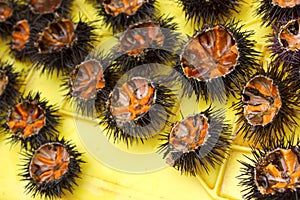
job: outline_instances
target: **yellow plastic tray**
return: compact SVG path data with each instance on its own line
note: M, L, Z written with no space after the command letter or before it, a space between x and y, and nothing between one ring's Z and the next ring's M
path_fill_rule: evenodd
M64 100L63 93L60 88L61 78L48 78L35 71L31 71L31 63L22 63L15 61L8 53L8 49L5 45L5 41L1 41L0 56L6 60L15 63L17 70L25 69L26 78L23 90L27 92L31 90L42 92L42 96L47 98L51 103L59 106L63 124L59 129L62 136L76 144L79 151L84 153L83 157L87 164L82 164L82 174L75 189L73 194L66 193L62 199L85 199L124 200L128 199L141 200L169 199L176 200L200 199L204 200L217 199L243 199L236 178L239 174L240 164L236 161L245 159L243 154L250 156L250 149L238 136L234 141L228 157L223 164L215 169L211 169L209 175L205 173L196 177L186 177L171 167L164 165L155 153L158 142L154 139L149 140L143 145L135 146L129 149L122 145L113 145L107 142L105 137L96 125L94 120L82 118L74 115L72 106ZM22 164L19 144L12 147L4 141L4 136L1 136L0 149L1 154L0 159L0 200L27 199L32 199L31 195L26 195L24 188L26 182L20 181L19 172ZM257 40L256 49L263 54L262 61L269 61L266 51L265 36L271 30L260 27L260 18L252 16L256 5L249 3L242 3L239 14L234 15L235 19L240 19L242 24L246 24L242 30L256 30L255 36L251 39ZM183 13L174 0L158 0L158 6L162 14L176 17L180 32L191 35L193 31L192 25L186 22ZM78 11L89 20L96 20L96 10L83 0L75 0L73 6L75 21L79 16ZM112 37L112 32L99 24L99 38L107 50L112 45L108 42ZM187 104L182 106L184 114L188 114L192 109L200 107L191 100L186 100ZM234 124L234 113L231 108L227 111L230 122ZM120 163L127 163L123 170L119 167ZM231 103L226 106L230 108ZM108 149L113 149L110 153ZM157 162L155 166L152 162ZM98 158L102 156L103 160Z

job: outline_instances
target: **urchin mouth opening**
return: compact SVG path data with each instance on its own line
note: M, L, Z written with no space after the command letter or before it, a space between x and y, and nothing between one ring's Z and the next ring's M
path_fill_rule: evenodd
M282 104L279 88L275 85L273 80L265 76L261 75L257 75L248 81L243 90L242 93L243 110L244 116L249 124L253 126L265 126L273 122L273 121L279 112L281 108Z
M46 126L46 114L44 109L39 105L38 105L36 101L27 101L27 100L17 104L14 108L10 110L7 116L6 123L10 131L13 135L13 136L18 137L24 139L34 136L38 134L42 128Z
M219 25L212 28L209 28L197 34L192 38L188 42L184 47L182 52L180 56L180 60L182 69L186 77L194 79L198 81L209 81L216 78L224 77L232 72L238 64L239 56L238 45L236 40L232 33Z

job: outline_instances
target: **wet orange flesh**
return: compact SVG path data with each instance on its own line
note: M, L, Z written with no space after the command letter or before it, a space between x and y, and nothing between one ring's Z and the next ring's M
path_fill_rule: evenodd
M146 22L144 23L135 25L135 26L129 28L124 34L120 41L120 44L119 51L124 51L128 54L133 56L137 56L142 53L145 49L151 47L155 41L158 46L162 47L164 42L164 36L159 25L155 23L151 22ZM130 44L127 39L130 38Z
M87 100L95 96L97 91L104 88L105 86L105 82L104 78L103 69L99 62L93 60L89 60L81 64L75 73L73 74L72 79L73 84L72 88L73 92L75 92L79 93L78 97ZM78 72L80 71L81 73Z
M287 149L278 149L266 155L255 169L256 171L255 181L258 188L262 194L273 194L278 191L282 192L288 189L295 190L300 187L300 166L298 158L296 154L290 149L286 150ZM264 186L266 185L265 181L266 177L268 182L268 187Z
M22 103L20 103L15 106L14 110L9 118L8 125L10 129L14 134L18 134L22 133L21 137L25 138L35 134L44 126L46 122L44 121L46 120L42 113L43 113L39 107L35 107L34 112L30 114L29 115L26 109L27 108L24 108Z
M128 15L134 15L136 12L145 2L144 0L111 0L111 1L108 5L107 3L103 3L106 13L114 16L118 16L119 14L124 13Z
M30 0L30 4L32 7L33 12L41 14L51 13L55 11L56 9L60 7L61 3L64 0L43 0L45 1L37 0Z
M300 49L300 31L299 27L300 19L296 19L298 20L293 20L291 21L281 28L279 35L280 42L285 41L287 44L286 48L293 51Z
M274 85L273 86L273 81L271 79L265 78L268 84L267 88L266 85L266 81L265 84L260 83L262 82L257 81L255 82L251 81L246 84L245 88L250 88L255 89L261 94L267 97L271 97L275 100L274 101L273 103L265 101L267 102L264 103L254 104L254 102L251 104L246 104L244 107L244 114L248 121L254 125L259 125L257 124L253 124L249 118L250 115L256 115L256 117L260 116L261 120L262 121L258 124L260 125L264 125L268 124L273 121L273 119L277 114L279 111L281 107L282 103L279 93L278 87Z
M37 151L32 159L31 166L30 170L33 178L37 184L40 184L44 182L48 182L52 180L56 180L63 176L68 170L69 160L69 155L65 147L55 144L48 144L44 146ZM56 149L56 150L53 149L54 145Z
M137 99L130 89L127 83L125 83L122 87L122 88L126 93L130 99L130 105L126 107L119 108L115 108L115 109L112 114L115 115L119 115L126 112L130 112L131 114L131 120L137 119L136 118L136 117L148 111L151 107L151 105L149 105L150 100L153 96L155 91L153 87L149 86L149 89L147 95L142 99Z
M195 119L192 117L187 118L182 121L178 122L172 130L169 140L169 144L176 148L177 147L183 145L187 148L183 151L188 151L193 150L199 147L204 144L207 139L209 126L207 118L200 115L197 116L198 123L195 124ZM184 131L178 126L185 126L185 130L189 131L186 133L181 131ZM198 122L201 120L201 123Z
M290 7L290 8L300 4L300 0L272 0L273 5L277 5L283 8L286 8Z
M17 22L12 33L12 49L16 49L16 50L20 51L25 48L25 45L29 42L30 34L30 28L28 23L26 20L22 20L18 22Z
M0 78L1 76L2 75L2 79L0 79L0 96L3 94L6 87L8 83L8 77L4 75L3 75L1 71L0 72Z
M12 8L10 8L8 4L4 2L0 2L0 22L2 22L9 18L11 16L13 12Z
M48 26L44 29L35 45L39 50L40 53L49 53L56 52L62 50L64 46L68 47L73 44L73 42L76 40L76 36L75 32L76 26L71 20L62 18L64 19L62 19L56 22L52 22L48 24ZM56 34L59 33L61 34Z
M141 53L142 53L144 49L145 49L147 45L146 46L146 42L143 37L139 35L135 35L134 38L135 40L139 42L140 46L140 48L129 50L126 51L126 53L131 55L136 56Z
M234 68L237 62L238 56L238 50L237 45L234 41L232 35L223 28L219 26L207 30L191 39L190 41L184 49L181 60L183 67L184 72L187 77L194 78L202 80L206 80L222 76L227 74L231 72Z

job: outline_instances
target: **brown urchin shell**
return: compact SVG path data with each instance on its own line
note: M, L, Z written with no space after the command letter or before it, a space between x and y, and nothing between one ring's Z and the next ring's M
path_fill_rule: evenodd
M47 143L39 147L34 153L29 166L30 175L35 183L38 185L40 185L44 183L47 183L51 181L60 179L60 178L69 171L68 166L70 162L70 156L66 148L66 147L61 144L56 142L51 142L53 143Z
M16 23L13 28L12 37L11 48L15 50L20 51L25 48L25 45L29 42L30 36L30 26L27 20L21 20Z
M76 35L75 32L76 26L71 20L67 19L62 19L56 22L50 22L48 25L40 35L38 40L36 44L35 45L38 49L39 53L50 53L60 51L65 47L70 47L76 39Z
M38 104L38 100L33 100L35 101L25 101L21 103L19 103L12 109L8 115L7 120L7 124L12 134L21 138L25 138L30 137L39 133L40 130L46 125L46 121L45 112Z
M13 10L9 5L8 3L4 2L0 2L0 22L4 22L5 21L12 15L13 11Z
M120 40L119 51L121 51L125 52L130 55L135 56L136 56L140 54L147 48L153 47L155 43L155 45L162 47L164 42L165 38L163 34L159 23L150 21L148 22L144 22L135 24L129 27L124 33L121 37Z
M274 118L278 113L281 107L282 103L278 87L274 85L273 80L262 75L258 75L251 79L246 85L243 91L242 101L244 105L244 115L247 120L249 124L254 125L252 126L260 125L264 126L272 122Z
M226 75L233 71L237 63L239 55L237 44L232 34L224 28L220 26L216 26L200 33L193 37L184 48L181 55L181 61L182 67L184 72L187 77L196 79L200 81L205 81Z
M4 71L0 70L0 96L3 94L9 81L9 79L7 75L6 75Z
M197 115L192 115L176 123L173 127L170 134L169 139L169 144L170 152L179 152L186 153L192 151L196 149L205 143L209 136L208 129L209 127L208 118L206 117L202 114L195 114ZM169 154L167 161L171 166L173 166L175 162L173 159L172 154Z
M38 14L43 14L52 13L57 9L59 8L63 0L30 0L29 3L29 5L33 13Z
M104 74L103 68L99 61L98 61L94 59L86 61L85 61L78 65L76 67L73 71L73 72L69 81L71 86L71 95L78 98L86 101L96 97L96 95L97 91L104 88L105 87L105 83Z
M278 148L269 152L263 157L259 161L256 165L254 172L254 181L257 187L261 194L265 195L272 194L278 192L282 193L288 190L296 191L300 186L300 165L298 156L295 152L290 149Z
M132 15L134 15L139 8L147 1L144 0L104 0L103 3L106 13L114 16L118 16L119 14L124 13L131 16Z
M295 7L295 6L300 4L300 0L272 0L272 4L275 6L278 6L282 8L290 8Z
M300 37L299 26L300 18L297 18L299 19L289 21L287 24L281 27L278 36L279 44L289 50L294 51L300 49Z
M137 77L135 77L130 80L122 85L121 87L115 88L109 97L108 106L111 113L114 117L118 125L122 126L125 123L129 121L136 120L142 117L146 113L150 110L151 106L155 103L155 98L156 92L155 88L152 84L148 79Z

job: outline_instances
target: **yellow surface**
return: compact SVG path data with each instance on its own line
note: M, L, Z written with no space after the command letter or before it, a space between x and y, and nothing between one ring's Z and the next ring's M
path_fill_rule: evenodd
M228 157L221 166L211 170L209 175L204 173L196 177L189 177L182 175L173 168L166 166L161 166L154 169L143 169L148 173L136 173L126 172L109 167L106 162L102 162L94 156L90 149L104 152L107 156L116 161L124 162L124 157L117 156L108 152L100 142L97 146L97 141L102 133L99 132L93 135L88 131L95 129L95 121L74 116L73 109L68 102L64 102L63 93L60 88L61 81L60 78L47 78L38 72L31 70L31 63L26 63L14 62L18 70L25 69L26 80L23 90L27 92L31 90L42 92L42 96L47 98L51 104L55 104L59 106L61 115L63 116L63 125L59 128L60 134L77 145L77 149L81 152L85 152L83 158L87 163L82 165L82 177L78 182L78 186L74 191L74 195L67 193L62 199L98 199L111 200L140 199L145 200L166 199L179 200L200 199L204 200L217 199L242 199L240 189L237 185L238 181L236 177L239 173L240 164L237 161L245 158L241 154L249 155L250 151L246 144L245 145L239 137L234 141ZM26 182L21 182L17 175L22 164L19 145L12 147L4 141L4 136L1 136L0 149L1 154L0 159L0 200L23 199L32 199L30 195L26 195L24 188ZM240 9L240 14L236 15L236 18L241 20L241 24L245 24L244 30L256 30L255 36L252 38L257 40L256 49L264 54L262 58L265 62L269 59L266 53L265 35L270 30L260 27L260 20L253 16L254 5L244 3ZM191 35L193 31L191 24L186 22L182 10L176 6L176 0L158 0L158 5L162 13L172 16L176 16L176 22L179 23L179 31ZM121 153L131 152L132 155L153 155L159 142L153 138L142 145L127 150L122 144L119 149ZM73 7L75 19L78 17L78 11L84 15L87 19L92 20L96 19L95 10L90 4L84 3L84 0L75 0ZM112 33L98 23L99 29L97 32L102 43L105 49L109 49L112 44L109 42L112 37ZM5 41L1 41L0 57L13 62L13 58L9 57ZM191 101L182 106L185 116L192 110L198 107L195 102ZM234 112L229 108L227 112L229 120L233 123L234 119ZM93 139L91 143L84 142L84 137L90 134ZM138 166L142 163L127 163L132 167ZM86 130L86 135L79 134L79 130L82 131Z

